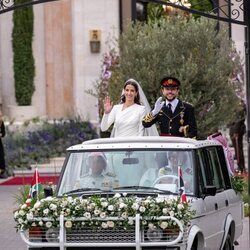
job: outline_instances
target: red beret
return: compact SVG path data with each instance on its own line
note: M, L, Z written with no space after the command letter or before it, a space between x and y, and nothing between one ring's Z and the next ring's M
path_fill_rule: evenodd
M177 78L173 77L164 77L160 82L161 86L164 87L178 87L180 86L180 82Z

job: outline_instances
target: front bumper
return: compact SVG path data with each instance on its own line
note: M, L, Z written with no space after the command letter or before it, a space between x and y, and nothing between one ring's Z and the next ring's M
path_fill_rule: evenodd
M187 233L188 229L187 227L183 227L179 220L173 217L168 216L156 218L156 220L159 219L174 220L179 227L179 230L174 232L171 230L166 229L161 232L161 237L156 241L149 239L148 233L148 229L140 228L141 222L140 214L133 218L134 224L129 229L119 228L113 228L99 229L83 227L81 228L71 228L69 229L65 228L65 223L66 219L61 214L60 219L60 225L53 236L48 242L48 230L43 229L38 232L33 231L32 235L27 231L21 231L21 236L27 245L32 249L38 248L43 249L55 249L62 250L66 249L68 250L89 248L93 249L105 249L116 250L121 249L132 250L141 250L152 249L156 250L177 249L181 250L186 249L187 243ZM105 218L108 220L119 220L119 218ZM78 218L77 221L84 221L84 218ZM153 236L154 238L154 231Z

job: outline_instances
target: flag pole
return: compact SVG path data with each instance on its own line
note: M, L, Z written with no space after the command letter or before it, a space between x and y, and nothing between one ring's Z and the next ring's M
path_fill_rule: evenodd
M38 191L39 193L38 182L38 172L37 161L36 163L36 168L35 172L36 170L36 175L34 176L36 176L35 180L36 184L36 190L37 200L39 200L39 195Z

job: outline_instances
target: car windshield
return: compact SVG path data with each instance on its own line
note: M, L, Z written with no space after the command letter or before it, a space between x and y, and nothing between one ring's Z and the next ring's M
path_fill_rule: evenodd
M70 152L62 179L58 188L58 196L62 195L66 193L83 192L95 192L105 190L116 190L123 192L137 190L143 191L154 190L162 190L169 191L173 193L178 193L180 188L179 185L180 181L178 169L181 168L186 194L192 195L194 190L193 173L193 164L192 151L154 150L155 151L143 150L124 150L108 151L99 151L89 152L84 151Z

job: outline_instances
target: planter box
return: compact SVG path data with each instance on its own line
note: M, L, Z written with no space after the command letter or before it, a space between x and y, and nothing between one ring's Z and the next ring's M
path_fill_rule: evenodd
M35 106L19 106L9 105L9 115L10 119L14 119L16 121L22 121L29 120L37 116L37 111Z

